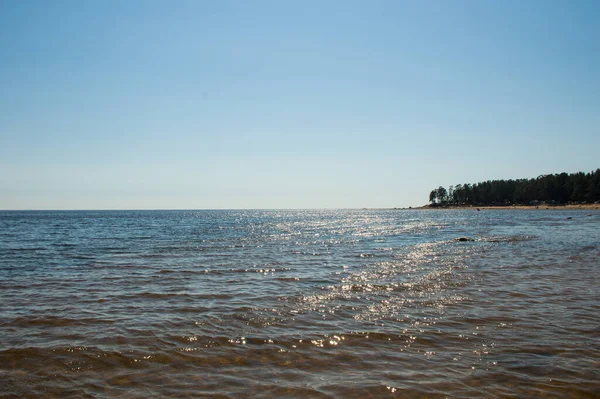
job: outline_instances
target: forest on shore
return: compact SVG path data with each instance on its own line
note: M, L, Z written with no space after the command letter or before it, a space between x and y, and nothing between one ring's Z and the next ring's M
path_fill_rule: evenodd
M509 180L490 180L473 184L459 184L445 188L441 186L431 191L429 201L433 207L440 206L498 206L547 204L554 205L577 204L591 204L600 201L600 168L588 173L580 172L569 174L565 173L541 175L536 178Z

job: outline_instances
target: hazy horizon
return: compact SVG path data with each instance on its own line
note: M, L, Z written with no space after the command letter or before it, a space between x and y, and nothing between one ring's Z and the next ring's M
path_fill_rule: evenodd
M367 2L186 1L24 2L9 0L0 5L0 210L254 209L342 209L418 207L427 203L430 190L436 187L498 179L532 178L544 174L596 170L600 145L600 2L535 1Z

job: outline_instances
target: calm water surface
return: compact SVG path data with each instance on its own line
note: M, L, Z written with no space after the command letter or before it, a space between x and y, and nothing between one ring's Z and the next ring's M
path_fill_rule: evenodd
M600 211L345 211L220 211L0 212L0 397L123 398L171 397L242 398L408 398L600 397ZM475 241L459 242L456 237L471 237Z

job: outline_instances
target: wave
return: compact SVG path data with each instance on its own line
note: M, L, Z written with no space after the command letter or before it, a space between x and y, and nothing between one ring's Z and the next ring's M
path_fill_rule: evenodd
M54 316L35 316L33 317L19 317L11 319L6 319L0 322L0 327L10 327L14 328L29 327L62 327L77 326L95 324L111 324L115 321L98 318L69 318Z

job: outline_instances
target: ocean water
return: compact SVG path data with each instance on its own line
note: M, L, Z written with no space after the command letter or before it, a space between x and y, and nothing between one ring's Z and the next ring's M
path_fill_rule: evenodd
M121 398L173 397L178 398L501 398L509 397L600 398L600 211L427 211L409 210L253 211L170 211L0 212L0 397ZM470 237L473 241L456 241L457 237Z

